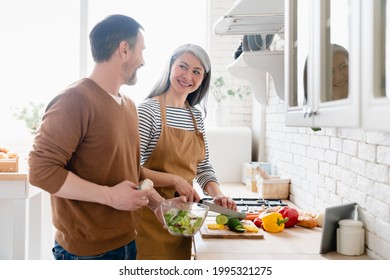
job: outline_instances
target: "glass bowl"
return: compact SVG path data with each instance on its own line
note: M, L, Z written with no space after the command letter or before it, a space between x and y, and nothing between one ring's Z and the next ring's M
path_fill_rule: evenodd
M166 200L161 203L161 208L164 219L164 222L169 233L173 235L191 237L195 235L199 230L203 224L207 215L209 208L208 206L199 203L191 202L183 202L175 200Z

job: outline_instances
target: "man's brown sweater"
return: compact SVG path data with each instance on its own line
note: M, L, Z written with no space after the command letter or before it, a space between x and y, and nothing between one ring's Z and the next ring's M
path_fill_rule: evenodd
M74 84L52 100L46 110L41 127L35 139L32 150L29 155L29 180L31 184L43 189L52 194L58 191L65 181L69 170L83 179L105 186L113 186L123 181L128 180L137 184L140 178L140 149L137 112L134 102L122 95L122 103L118 104L110 95L90 79L84 78ZM138 224L140 211L122 211L100 204L60 198L51 195L53 225L57 228L55 239L62 247L73 254L87 256L100 254L109 250L117 249L135 239L135 228Z

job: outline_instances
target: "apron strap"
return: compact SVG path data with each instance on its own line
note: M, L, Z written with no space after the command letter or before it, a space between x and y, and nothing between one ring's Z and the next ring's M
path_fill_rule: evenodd
M195 130L197 135L200 135L200 132L198 128L196 120L191 109L191 107L188 101L186 99L185 104L188 109L189 109L193 122Z
M166 95L165 93L159 96L161 97L159 98L160 102L160 107L161 117L162 127L166 126L167 125L166 116L166 106L165 95ZM194 126L195 131L197 135L199 135L201 134L198 128L198 126L190 105L188 101L186 99L185 104L185 105L189 110Z
M161 95L159 99L160 101L160 111L162 126L162 128L166 126L167 125L166 118L166 105L165 94L166 93L162 94L162 97Z

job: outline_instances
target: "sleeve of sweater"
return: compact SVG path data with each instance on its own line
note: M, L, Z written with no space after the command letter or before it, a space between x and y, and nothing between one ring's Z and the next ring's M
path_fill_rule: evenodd
M42 119L42 123L34 140L33 147L29 154L28 162L29 166L29 180L32 185L42 188L50 193L54 193L58 191L65 181L69 171L65 168L82 137L84 129L87 125L84 115L86 106L84 101L76 94L60 94L50 102Z

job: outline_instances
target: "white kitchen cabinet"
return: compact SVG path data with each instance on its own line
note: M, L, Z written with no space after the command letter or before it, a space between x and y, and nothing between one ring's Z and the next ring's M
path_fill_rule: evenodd
M375 130L390 131L390 122L386 121L390 118L390 71L386 71L390 66L390 0L321 0L317 1L303 0L284 0L284 13L280 13L281 1L266 2L251 0L239 0L227 14L217 21L214 27L215 34L280 34L284 38L285 46L283 55L270 52L245 52L227 68L233 76L248 80L252 85L256 99L263 105L267 102L267 85L266 72L272 75L277 93L285 102L285 122L287 126L326 127L358 127ZM332 49L334 44L344 47L348 53L347 87L346 96L336 97L337 87L341 87L338 81L338 65L333 59ZM276 56L284 57L284 75L279 74L280 68L272 68L280 63ZM263 60L268 55L270 60Z
M308 0L293 0L291 1L285 0L285 21L286 25L285 32L285 87L286 125L309 126L313 126L313 118L310 118L303 113L308 110L308 105L305 97L305 93L309 87L311 92L312 84L312 76L313 72L309 71L307 75L308 85L304 83L304 70L307 59L310 63L309 67L311 70L312 64L311 56L313 51L311 50L313 38L311 34L313 33L312 18L313 2Z
M362 7L362 36L362 65L361 69L362 77L362 122L363 128L390 132L390 70L385 71L390 68L390 0L384 0L376 1L368 0L362 0Z
M229 11L215 23L213 28L215 33L222 35L261 34L280 34L284 33L284 0L275 0L271 1L267 0L237 0Z
M283 38L285 25L284 18L284 0L275 0L271 1L265 0L238 0L230 10L213 25L214 33L220 35L278 35ZM235 77L249 81L253 89L254 95L257 101L262 104L267 104L267 73L271 75L273 79L277 93L282 100L284 99L284 51L271 51L267 50L249 51L243 52L233 63L227 66L229 72Z
M0 173L0 259L14 260L41 259L44 247L43 239L47 234L52 235L44 226L43 212L45 210L44 198L42 190L30 185L27 180L27 174L17 173Z
M313 1L305 0L286 0L285 5L286 10L285 14L286 18L285 44L286 58L285 62L286 112L286 125L291 126L326 127L358 127L360 123L359 115L360 71L360 1L338 0ZM333 87L343 82L332 82L333 78L338 79L339 75L333 74L338 71L338 64L333 63L332 44L342 45L349 53L349 57L347 66L349 70L344 75L347 95L338 100L335 94L341 86Z

